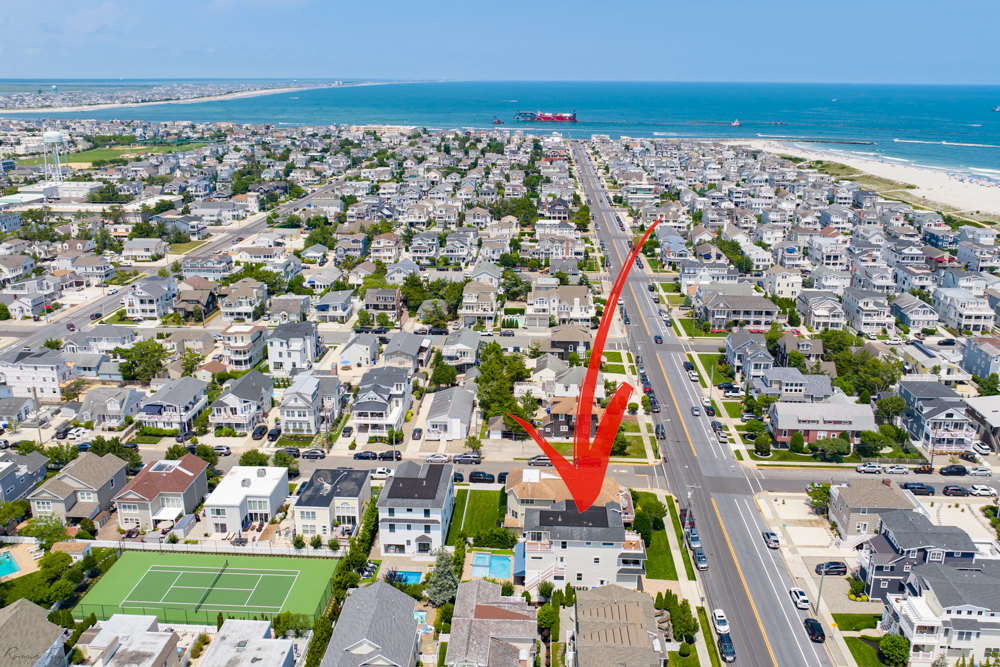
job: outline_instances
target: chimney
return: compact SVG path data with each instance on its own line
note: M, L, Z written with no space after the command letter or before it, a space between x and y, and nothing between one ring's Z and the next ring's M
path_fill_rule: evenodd
M891 488L891 484L892 484L891 480L886 478L883 478L882 481L883 484Z

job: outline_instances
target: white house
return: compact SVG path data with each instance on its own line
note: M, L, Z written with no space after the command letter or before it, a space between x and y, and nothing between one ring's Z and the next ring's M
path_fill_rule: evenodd
M324 537L340 537L344 533L337 527L345 527L349 535L355 525L359 524L371 495L371 470L316 469L309 482L300 493L295 504L294 515L296 531L307 539L314 535L320 535Z
M426 439L430 440L451 441L465 439L468 435L471 423L475 396L474 392L460 387L452 387L434 393L430 408L426 420Z
M225 475L205 502L204 509L207 532L223 534L245 530L251 523L268 522L278 511L289 494L288 469L284 467L235 466Z
M377 503L379 522L379 542L382 555L423 555L430 558L432 553L444 545L454 510L454 492L453 469L452 465L432 464L419 465L412 461L405 461L397 466L394 476L387 480Z

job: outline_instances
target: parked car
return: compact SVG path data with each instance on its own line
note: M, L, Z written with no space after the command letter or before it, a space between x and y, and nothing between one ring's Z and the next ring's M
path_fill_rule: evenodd
M507 472L502 472L497 475L497 483L505 484L509 473Z
M370 451L360 451L362 452L357 452L353 455L353 459L358 460L373 460L377 459L377 453Z
M390 461L394 460L398 461L402 459L402 455L400 451L396 450L386 450L378 453L378 460L383 461Z
M661 424L657 424L655 430L655 435L656 439L660 440L665 439L666 435L665 434L665 427Z
M90 450L91 444L88 440L87 442L82 442L75 445L76 449L81 452L85 452Z
M973 445L973 449L979 454L984 457L989 455L993 452L987 445L981 442L974 442Z
M730 627L726 616L722 609L715 609L712 613L712 619L715 630L719 634L728 634L730 630Z
M753 413L741 413L741 422L745 423L757 419L756 415Z
M495 483L495 477L493 474L477 470L471 472L469 475L469 483Z
M415 428L413 431L411 436L412 440L417 440L417 441L421 440L423 431L422 432L422 428Z
M466 453L454 456L453 463L458 464L466 464L479 465L482 461L480 454L473 452Z
M112 295L117 294L118 290L118 288L116 287L112 287L107 290L107 295Z
M818 643L823 643L825 640L825 633L820 622L818 620L811 618L807 618L804 622L805 630L812 641Z
M691 412L693 416L697 417L701 416L701 408L698 406L692 406L691 408Z
M992 476L992 471L990 468L979 466L971 469L967 473L971 476Z
M122 444L123 448L130 449L134 451L139 451L139 443L132 441L128 442Z
M450 455L446 454L437 453L429 455L425 458L425 463L449 463L451 459Z
M946 485L943 490L943 495L948 496L966 497L971 495L969 490L964 487L956 485Z
M967 475L967 470L965 466L955 464L957 465L950 465L942 467L939 472L943 476L963 476Z
M371 476L372 480L384 480L391 476L392 476L392 472L389 468L383 467L377 467L373 472Z
M252 440L262 440L266 435L268 431L267 425L261 424L254 429L252 433Z
M878 474L882 472L882 466L878 464L874 463L863 463L856 466L856 472L860 473L869 474Z
M537 455L528 459L528 465L532 466L551 467L552 465L551 461L547 455Z
M656 413L660 413L661 409L655 394L651 392L649 395L651 407L651 412Z
M221 456L231 456L231 450L229 446L223 445L217 445L212 449Z
M955 346L956 344L956 340L954 339L943 339L936 343L940 346Z
M695 567L700 571L707 571L709 568L708 560L702 548L698 548L694 550Z
M794 587L789 589L789 593L794 605L799 609L810 609L810 603L804 590L800 588Z
M729 663L731 662L735 662L736 658L735 648L731 638L730 634L726 633L719 636L718 641L718 647L720 656L723 662Z
M884 467L882 472L885 474L908 474L909 470L906 466L900 465L889 465Z
M905 483L901 485L901 488L909 491L915 495L931 496L935 495L935 488L924 483L914 482L911 483Z
M270 442L276 442L280 438L282 431L280 427L275 427L268 432L267 440Z
M316 448L312 449L309 449L301 453L301 457L304 459L325 459L326 453L321 449Z
M347 438L351 437L353 434L353 426L346 426L342 429L341 436Z
M762 534L764 540L767 547L772 549L776 549L780 547L779 539L777 534L771 531L764 531Z
M823 575L824 573L829 576L846 576L848 571L847 565L845 563L837 561L829 561L831 562L821 563L814 568L817 575Z
M184 431L175 436L175 441L182 444L194 438L197 434L193 431Z
M971 495L975 496L992 497L996 497L997 493L996 489L985 485L971 485L969 490L970 490Z
M57 430L55 434L55 439L62 440L67 439L72 429L68 427L66 427Z
M706 416L712 417L716 416L716 412L714 407L710 405L706 405L708 406L705 406L705 412Z
M694 527L688 530L686 535L689 547L690 549L700 548L702 545L698 531Z
M464 476L462 473L458 472L454 472L453 475L453 482L458 483L463 483L464 481Z
M914 473L919 474L934 474L934 467L928 464L927 464L916 467L913 471Z

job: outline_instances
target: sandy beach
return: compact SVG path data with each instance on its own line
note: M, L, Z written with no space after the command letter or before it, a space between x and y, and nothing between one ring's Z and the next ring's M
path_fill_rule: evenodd
M962 212L971 213L978 211L1000 214L1000 183L971 179L966 175L952 175L945 171L897 163L887 160L868 159L820 149L809 150L779 142L763 140L729 141L724 143L745 145L777 154L781 154L813 160L817 159L839 163L872 175L915 186L916 189L905 190L910 196L928 199L928 208L933 208L933 202L939 202L955 208Z

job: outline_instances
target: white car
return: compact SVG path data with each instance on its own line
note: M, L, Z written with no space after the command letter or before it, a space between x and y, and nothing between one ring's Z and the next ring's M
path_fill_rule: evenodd
M886 474L909 474L909 469L902 465L889 465L883 468L882 472Z
M890 345L902 345L903 341L900 337L892 337L885 341L885 342Z
M385 467L377 467L373 472L371 476L373 480L385 480L393 474L389 468Z
M798 609L810 609L810 603L804 590L796 587L789 589L790 598Z
M697 382L699 379L697 372L693 371L689 371L688 375L690 380Z
M974 496L997 497L997 490L991 487L983 485L970 485L970 494Z
M874 463L864 463L856 466L856 472L860 473L873 474L878 474L882 472L882 466L878 464Z
M109 295L113 295L117 293L119 288L113 287L109 289L108 292Z
M992 452L989 447L984 444L980 442L976 442L973 444L973 448L980 456L989 456Z
M425 462L430 463L448 463L451 461L451 457L446 454L435 453L430 455L426 457Z
M706 396L701 397L701 402L703 406L711 406L711 398Z
M87 430L81 427L77 427L72 430L68 435L68 439L72 440L76 440L81 439L86 436Z
M992 470L989 468L981 466L976 467L972 468L967 473L971 476L992 476Z
M715 609L712 613L712 618L715 629L719 635L730 633L730 627L725 613L720 609Z

